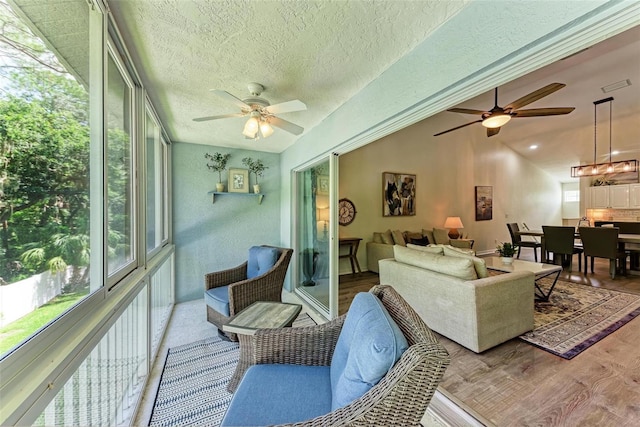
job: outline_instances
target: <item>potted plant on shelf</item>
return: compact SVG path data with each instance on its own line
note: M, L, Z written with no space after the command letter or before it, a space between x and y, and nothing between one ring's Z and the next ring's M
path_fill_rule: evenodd
M513 261L513 257L519 247L510 243L506 242L497 246L497 251L502 258L502 262L505 264L511 264Z
M209 160L207 167L212 170L218 172L219 176L218 182L216 185L216 191L220 192L224 191L224 185L222 182L222 173L226 168L228 161L231 156L230 154L222 154L217 152L212 155L208 153L205 153L204 157Z
M248 168L250 175L252 172L255 176L254 193L260 193L260 186L258 182L258 177L262 177L264 172L268 167L263 164L262 160L258 159L254 160L250 157L246 157L242 159L242 163Z

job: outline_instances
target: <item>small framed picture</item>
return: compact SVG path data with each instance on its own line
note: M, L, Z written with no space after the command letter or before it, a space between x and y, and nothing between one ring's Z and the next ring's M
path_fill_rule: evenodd
M329 176L325 175L319 175L317 179L317 194L322 195L328 195L329 193Z
M241 169L229 168L229 177L228 190L229 192L248 193L249 191L249 175L247 169Z

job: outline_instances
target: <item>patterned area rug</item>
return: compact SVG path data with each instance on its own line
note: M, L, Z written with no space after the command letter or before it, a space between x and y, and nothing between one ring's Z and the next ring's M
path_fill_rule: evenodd
M159 386L149 426L206 426L211 427L218 426L221 422L232 395L225 389L236 367L239 356L238 344L221 340L218 336L169 349ZM311 326L317 324L305 313L301 313L294 323L293 327Z
M552 293L549 302L535 302L534 330L519 337L523 340L551 353L566 359L571 359L586 349L621 327L640 314L640 295L626 293L586 286L559 280ZM545 290L551 285L551 279L543 279L542 283Z

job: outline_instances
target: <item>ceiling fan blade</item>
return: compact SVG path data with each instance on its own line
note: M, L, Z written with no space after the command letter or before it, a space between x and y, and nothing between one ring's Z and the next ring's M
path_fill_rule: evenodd
M497 128L487 128L487 137L490 137L495 135L499 133L501 128L499 127Z
M471 122L455 127L450 129L433 135L433 136L437 136L453 131L470 125L476 123L480 123L484 120L478 120Z
M553 83L546 86L528 94L516 100L504 107L505 110L516 110L549 95L554 92L566 86L565 84L561 83Z
M511 113L512 117L532 117L541 116L562 115L571 113L575 108L573 107L558 107L554 108L547 108L531 109L512 111Z
M470 114L481 115L487 112L485 111L477 110L473 109L457 108L450 108L452 109L447 109L448 112L453 112L466 114Z
M193 121L199 122L204 121L214 120L226 118L237 117L241 117L247 115L244 113L232 113L230 114L221 115L213 116L207 116L198 118L194 118Z
M277 117L269 117L269 123L274 126L275 126L295 135L299 135L304 132L304 128L290 122Z
M216 95L225 100L232 103L242 109L251 109L251 107L243 101L242 100L227 92L223 90L212 89L211 92Z
M271 114L278 114L299 111L307 109L306 105L302 102L298 100L289 101L268 106L264 109Z

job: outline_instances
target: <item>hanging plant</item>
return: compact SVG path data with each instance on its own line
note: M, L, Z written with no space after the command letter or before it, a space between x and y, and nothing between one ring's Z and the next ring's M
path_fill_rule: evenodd
M227 163L231 156L230 154L222 154L217 152L212 155L208 153L205 153L204 157L209 160L206 166L211 170L218 172L219 176L218 184L222 182L222 174L221 176L222 171L226 170Z

